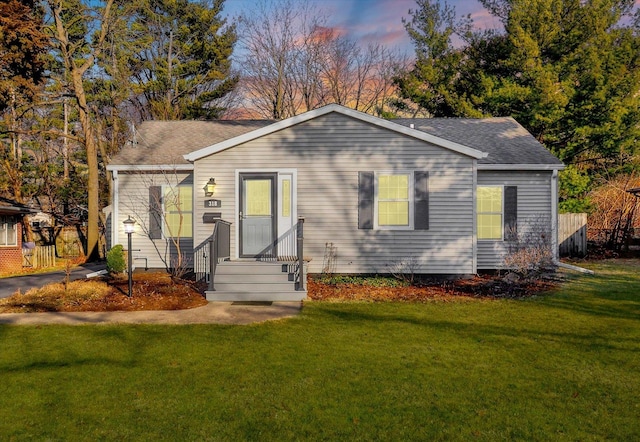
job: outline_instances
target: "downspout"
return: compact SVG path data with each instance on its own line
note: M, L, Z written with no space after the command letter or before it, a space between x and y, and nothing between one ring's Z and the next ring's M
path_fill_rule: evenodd
M553 170L552 174L551 183L551 206L552 238L552 242L553 260L557 262L559 259L558 229L558 206L559 202L558 191L558 170Z
M472 178L473 182L472 189L472 274L477 274L477 256L478 252L477 231L477 188L478 184L477 169L477 160L473 159L473 167Z
M119 244L119 224L120 226L119 217L119 191L118 170L112 170L112 179L113 183L112 196L112 204L113 204L111 225L112 247Z

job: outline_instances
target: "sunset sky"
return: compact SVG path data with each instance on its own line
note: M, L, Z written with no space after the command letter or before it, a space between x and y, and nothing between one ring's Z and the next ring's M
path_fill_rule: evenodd
M329 25L339 29L348 35L362 43L374 42L401 49L409 54L413 53L413 48L402 24L402 17L409 18L408 9L415 9L416 5L415 0L311 0L317 2L319 7L328 11L330 15ZM458 15L471 14L478 26L484 28L493 28L499 26L499 22L488 14L476 0L453 0L448 3L454 6ZM255 0L226 0L224 12L231 17L238 15L246 8L250 8L255 4Z
M322 9L326 9L331 16L328 25L338 29L351 37L364 44L371 42L380 43L392 48L397 48L409 55L413 55L413 47L402 24L402 18L409 18L409 9L416 9L416 0L309 0ZM477 27L483 29L500 27L499 21L488 13L477 0L448 0L449 4L455 7L458 16L471 14ZM238 16L242 11L255 6L257 0L225 0L224 12L230 17ZM636 7L640 7L640 0L635 0Z

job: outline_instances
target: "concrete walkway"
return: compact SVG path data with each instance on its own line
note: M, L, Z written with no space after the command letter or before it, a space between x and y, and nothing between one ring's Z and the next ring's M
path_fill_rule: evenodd
M302 302L275 302L270 305L240 305L224 302L210 302L209 304L201 307L186 310L166 311L102 312L58 312L36 313L6 313L0 314L0 324L31 325L56 324L76 325L87 324L205 324L249 324L291 317L299 314L302 308Z

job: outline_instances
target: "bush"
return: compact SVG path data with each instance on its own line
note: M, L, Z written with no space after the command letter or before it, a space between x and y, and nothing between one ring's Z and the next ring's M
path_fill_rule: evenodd
M522 222L518 230L509 233L513 240L509 242L509 251L504 260L504 269L518 280L523 282L532 281L538 278L543 274L555 268L553 261L553 247L551 231L548 227L549 223L546 218L541 217L523 222Z
M107 271L111 274L119 274L124 272L126 267L125 259L124 255L123 246L119 244L113 247L108 251L106 256L107 262Z

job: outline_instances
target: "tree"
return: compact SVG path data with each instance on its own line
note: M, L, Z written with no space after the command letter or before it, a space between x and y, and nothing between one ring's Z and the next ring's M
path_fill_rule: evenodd
M43 24L42 11L34 0L11 0L0 3L0 112L4 112L10 107L14 112L18 103L33 97L36 93L43 79L44 73L44 55L48 47L47 38L43 31Z
M62 81L67 84L75 100L83 134L82 140L85 148L88 171L87 184L88 211L87 230L87 256L90 261L99 256L99 224L100 214L99 183L100 175L98 151L99 143L95 117L89 104L85 87L85 79L105 48L105 43L110 30L117 17L118 7L113 0L107 0L102 7L90 7L77 0L49 0L47 4L53 21L51 29L53 46L56 58L62 66ZM91 35L89 31L94 25L97 29Z
M472 32L471 18L456 21L454 8L425 0L418 0L418 10L411 11L412 19L404 23L416 49L416 64L408 73L396 79L403 97L426 109L434 116L513 116L566 163L575 165L571 173L561 174L561 185L567 195L581 186L585 176L595 178L605 173L617 173L638 165L636 159L636 141L640 135L640 15L633 19L634 0L596 0L588 2L577 0L483 0L482 4L503 23L504 31ZM462 43L454 46L453 35Z
M131 99L141 119L145 119L217 118L225 110L216 103L232 90L237 82L237 77L231 74L231 56L236 39L235 25L228 26L226 20L220 17L224 0L203 1L175 0L147 0L140 3L131 24L132 41L128 43L127 67L133 92Z
M0 3L0 114L2 118L0 125L0 186L0 193L9 195L18 202L25 203L31 189L26 185L27 177L34 177L34 169L30 163L24 161L24 135L26 131L26 115L33 109L32 102L34 96L41 90L44 79L45 61L45 54L48 48L48 42L43 30L43 14L36 2L28 0L11 0ZM27 224L27 237L30 237L29 225Z
M381 114L389 98L394 95L393 74L404 67L405 59L397 53L379 45L370 45L364 48L327 26L327 14L309 2L295 3L291 0L263 0L252 12L243 14L240 19L240 32L243 49L241 86L248 103L249 111L266 118L279 119L287 118L329 103L337 103L374 114Z

